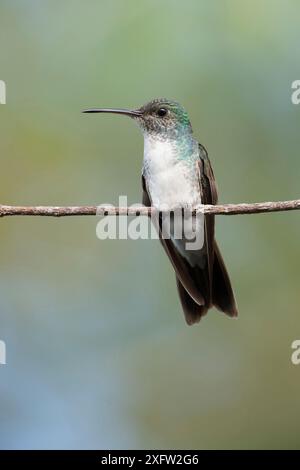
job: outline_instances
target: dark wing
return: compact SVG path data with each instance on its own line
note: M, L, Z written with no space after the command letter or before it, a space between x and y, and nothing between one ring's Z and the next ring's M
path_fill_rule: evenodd
M216 205L218 201L218 192L216 183L214 175L207 152L204 146L199 143L199 152L200 160L202 167L202 171L200 175L202 185L201 186L203 190L202 192L203 204L211 204Z
M217 244L215 241L214 254L213 283L213 303L216 308L221 311L232 317L236 317L238 315L238 311L230 279L221 254Z
M237 316L238 313L233 291L228 273L220 251L214 238L214 217L210 215L205 216L206 228L207 252L208 259L209 271L210 280L212 278L212 302L217 308L230 316ZM200 144L199 145L200 156L202 167L201 177L202 179L202 198L203 204L217 204L218 200L218 195L217 188L213 172L206 149Z
M200 191L202 204L217 204L218 200L218 195L216 183L214 175L207 152L204 146L199 143L199 156L200 158L198 163L200 167L199 176L200 174ZM204 227L205 231L205 241L204 246L206 251L207 263L207 273L209 288L210 305L212 301L213 266L214 260L214 234L215 224L214 215L206 215Z

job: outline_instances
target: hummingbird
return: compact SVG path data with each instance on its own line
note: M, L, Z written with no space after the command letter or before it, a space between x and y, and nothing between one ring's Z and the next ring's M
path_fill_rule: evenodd
M188 113L178 102L164 98L157 98L136 109L94 108L85 110L84 113L112 113L128 116L134 120L141 130L144 138L144 150L142 174L143 204L148 207L152 206L159 210L163 207L193 207L200 204L217 204L218 200L217 186L211 164L205 147L194 138L191 124ZM210 214L203 217L203 223L195 227L203 231L203 242L200 248L193 250L186 250L186 239L177 240L174 236L166 237L162 235L161 224L158 228L161 242L174 268L179 297L187 324L191 325L198 322L213 306L231 317L236 317L238 313L237 307L229 276L215 238L215 225L214 216Z

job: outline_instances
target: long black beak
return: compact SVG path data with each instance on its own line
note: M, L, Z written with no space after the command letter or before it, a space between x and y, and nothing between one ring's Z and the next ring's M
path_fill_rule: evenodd
M90 109L84 110L81 112L86 113L109 113L126 115L132 117L137 117L142 115L142 112L138 110L117 109L115 108L92 108Z

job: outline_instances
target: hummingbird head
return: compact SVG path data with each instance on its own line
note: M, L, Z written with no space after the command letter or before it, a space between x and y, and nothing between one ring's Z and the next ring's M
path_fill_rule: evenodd
M138 124L144 133L163 138L175 138L184 133L192 133L192 130L188 114L182 106L178 102L162 98L158 98L147 103L138 110L142 115L138 119Z
M192 134L192 129L188 115L184 108L180 104L175 101L169 100L165 98L159 98L151 101L139 108L134 110L107 108L98 108L85 110L84 113L111 113L127 115L134 119L144 134L154 136L160 139L171 139L180 137L183 134Z

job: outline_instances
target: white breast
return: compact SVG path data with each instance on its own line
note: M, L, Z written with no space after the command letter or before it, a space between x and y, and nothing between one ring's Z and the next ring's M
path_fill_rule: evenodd
M155 207L159 207L165 205L172 207L180 205L183 206L189 204L200 204L201 202L199 191L195 191L194 179L190 177L190 169L187 162L177 159L171 142L162 140L154 139L145 135L144 146L144 172L147 182L147 186L152 202Z

